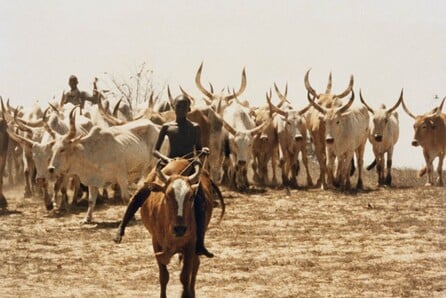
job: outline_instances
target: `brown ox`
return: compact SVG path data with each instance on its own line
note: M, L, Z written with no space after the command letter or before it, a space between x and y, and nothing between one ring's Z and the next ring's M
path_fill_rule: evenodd
M426 167L420 171L420 176L424 175L427 171L428 175L426 185L429 186L433 185L433 160L437 157L439 158L437 171L438 175L437 181L439 186L443 186L443 179L442 174L443 162L446 150L446 114L441 112L446 98L444 97L439 107L433 110L432 112L416 116L410 112L403 101L402 102L403 108L407 114L415 120L414 126L414 138L411 144L416 147L421 146L423 150L423 154L426 162Z
M324 189L326 188L326 153L325 130L325 124L322 116L317 109L311 108L307 114L307 127L310 133L314 145L314 149L320 168L320 173L317 185ZM339 100L348 95L352 90L354 81L353 76L350 76L350 80L349 85L345 91L339 94L331 94L332 84L332 75L330 73L328 82L325 93L317 93L312 87L309 82L309 73L311 69L309 69L306 73L304 80L305 86L307 90L316 100L317 104L325 108L330 108L334 106L339 106L343 103Z
M372 125L369 136L369 140L373 147L373 151L375 158L372 164L367 167L367 170L371 170L376 165L378 177L378 184L391 186L392 180L391 172L393 151L399 136L399 126L398 113L395 111L403 99L403 89L398 100L390 109L386 109L385 105L381 105L380 109L372 109L366 102L362 96L361 90L360 93L360 100L367 108L373 116L372 121ZM387 160L386 165L387 173L385 173L384 163L385 165L385 153L387 156Z
M152 236L152 243L158 266L161 290L160 297L166 297L166 289L169 278L167 266L174 254L179 253L183 255L183 265L180 277L183 288L182 297L195 297L195 282L200 263L199 257L195 254L196 236L196 227L193 203L199 180L205 197L206 208L206 228L211 220L213 204L212 197L212 183L207 175L201 175L201 163L196 167L196 171L188 177L180 174L190 163L184 159L175 159L162 170L158 163L156 171L158 179L151 183L152 192L141 208L141 216L144 225Z

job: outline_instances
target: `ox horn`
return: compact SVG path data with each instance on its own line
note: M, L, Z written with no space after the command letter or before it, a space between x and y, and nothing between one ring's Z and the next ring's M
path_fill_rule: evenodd
M355 95L354 97L354 91L352 90L351 96L348 102L336 110L337 113L343 113L349 109L353 103Z
M436 114L435 112L435 116L440 116L440 115L442 112L443 106L446 99L446 96L445 96L442 101L440 105L437 109Z
M194 163L195 171L194 173L189 176L188 175L188 180L190 184L194 184L198 183L201 175L202 169L203 168L202 163L198 160L197 159Z
M197 87L208 99L212 99L213 98L213 94L204 88L202 84L201 83L201 75L203 66L203 62L202 62L198 70L195 78L195 82ZM211 103L207 101L209 105Z
M289 103L291 102L287 99L287 95L286 95L288 91L288 84L286 84L285 90L285 94L282 94L277 86L276 82L275 84L274 82L274 87L277 95L280 99L281 100L278 105L279 109L285 102Z
M360 88L360 100L365 107L373 114L375 114L374 110L366 103L362 95L362 92Z
M157 162L156 168L156 172L158 177L162 182L166 184L170 177L162 171L164 164L161 159Z
M416 119L416 116L411 113L407 107L404 102L404 100L402 100L401 103L404 110L411 118Z
M179 87L183 95L189 99L191 107L192 106L196 103L195 102L194 98L190 95L180 86Z
M49 103L49 105L58 116L61 116L61 112L57 109L58 108L53 105L54 104Z
M59 106L62 108L65 103L65 91L63 91L60 101Z
M351 74L349 84L346 90L340 94L335 96L335 97L342 98L346 96L351 92L352 92L353 88L354 80L353 74L352 76Z
M398 100L395 105L386 111L387 114L390 114L402 103L403 99L403 90L402 88L399 99Z
M76 134L75 117L75 110L80 106L75 106L70 112L69 116L70 122L70 128L68 133L66 137L66 140L70 140L74 138Z
M325 93L328 94L332 93L331 92L332 86L332 72L330 72L327 85Z
M308 104L308 105L300 110L299 109L299 113L298 111L299 115L303 115L305 113L310 109L311 105L312 104Z
M314 97L318 97L317 93L316 92L312 87L309 82L309 73L311 69L311 67L306 73L304 79L305 88L306 88L309 93Z
M311 105L317 110L323 114L326 114L327 112L327 110L326 109L315 102L314 99L316 96L313 95L313 100L310 96L310 91L308 91L307 94L307 98L310 104Z
M239 96L245 91L247 83L246 76L246 71L244 67L242 73L241 85L239 91L235 94L230 95L225 97L226 101L228 101L234 98Z
M270 92L269 97L267 92L266 97L270 110L271 111L283 116L286 117L288 116L288 113L279 108L272 104L271 99L271 89Z
M99 99L98 104L98 109L103 119L113 126L114 125L122 125L128 122L121 120L114 116L113 116L106 112L106 111L102 105L102 101L103 100ZM114 110L118 107L123 97L122 96L115 106Z
M266 124L266 122L263 123L254 128L250 130L247 131L253 136L259 133L263 128Z
M2 111L2 116L5 121L9 122L13 120L13 119L9 113L9 112L5 107L4 102L2 97L0 96L1 105Z
M117 102L114 107L113 110L112 114L114 117L118 117L117 116L119 109L119 105L121 104L123 97L121 97Z
M38 143L28 138L27 137L16 134L8 125L7 131L8 135L16 142L28 147L32 147L35 143L36 144Z

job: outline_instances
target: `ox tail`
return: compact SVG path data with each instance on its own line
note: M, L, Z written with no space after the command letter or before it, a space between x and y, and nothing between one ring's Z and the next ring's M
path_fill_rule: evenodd
M350 176L353 176L355 172L356 168L355 165L354 158L352 158L351 161Z
M218 223L219 225L225 213L225 204L223 196L218 186L211 180L211 185L212 183L213 190L216 194L218 196L221 208L222 209Z
M423 167L418 173L418 177L421 177L426 174L427 170L427 167Z
M369 171L375 167L376 165L376 159L374 159L372 163L368 166L367 167L366 169Z

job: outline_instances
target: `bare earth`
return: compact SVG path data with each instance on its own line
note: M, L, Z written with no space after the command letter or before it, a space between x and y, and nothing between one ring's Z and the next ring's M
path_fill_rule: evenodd
M253 190L250 194L240 194L222 189L227 203L226 214L220 225L216 224L221 209L216 207L206 241L207 246L217 256L213 259L203 258L197 277L197 297L446 297L446 188L414 186L411 180L395 179L396 188L376 188L373 181L365 181L366 190L358 193L343 193L316 189L292 190L289 197L284 189ZM39 198L22 199L23 187L6 190L9 206L7 211L0 211L0 297L159 297L158 270L152 250L150 236L141 223L139 213L136 222L129 227L121 244L115 244L112 240L125 206L108 202L97 207L94 225L79 225L85 213L85 207L59 217L48 216ZM170 264L169 297L181 297L178 261L175 257Z

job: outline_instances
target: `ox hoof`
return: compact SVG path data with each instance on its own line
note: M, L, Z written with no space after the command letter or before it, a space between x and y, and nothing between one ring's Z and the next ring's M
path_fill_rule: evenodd
M121 243L123 235L124 235L124 232L119 229L116 234L114 238L113 239L114 242L118 244Z
M84 219L80 221L80 224L84 225L85 224L93 224L92 218L89 218L88 217L84 218Z
M8 206L6 199L2 194L0 197L0 208L3 209L7 208L7 204Z
M49 211L53 210L53 208L54 208L52 203L47 203L49 204L45 204L46 210Z
M427 187L433 186L432 185L432 183L428 182L424 185Z

